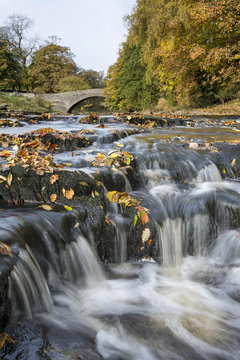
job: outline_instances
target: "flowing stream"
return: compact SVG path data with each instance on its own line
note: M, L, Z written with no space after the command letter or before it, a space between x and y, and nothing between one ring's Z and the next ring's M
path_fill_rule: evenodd
M0 239L13 238L21 245L20 256L11 274L9 295L12 303L12 314L8 332L18 339L16 346L2 355L2 359L62 359L153 360L240 360L240 182L235 179L223 180L219 170L206 154L161 141L164 136L188 133L193 130L203 137L207 134L222 136L221 129L187 129L177 128L167 130L157 129L152 133L128 136L121 140L125 150L136 156L142 181L140 186L133 191L128 179L124 177L125 191L144 200L157 229L157 239L158 263L151 258L127 262L127 243L128 223L114 204L108 209L108 215L117 225L116 264L100 262L96 253L95 242L90 228L84 231L77 229L70 235L62 226L64 216L62 212L48 212L31 207L3 208L0 217ZM86 165L86 157L99 151L106 153L114 146L108 140L109 129L100 129L97 138L89 148L76 152L74 157L69 153L55 155L55 162L72 162L73 168L92 173L93 169ZM70 131L82 128L73 118L43 125ZM121 127L124 131L127 125L111 125L113 129ZM17 132L15 128L8 132Z

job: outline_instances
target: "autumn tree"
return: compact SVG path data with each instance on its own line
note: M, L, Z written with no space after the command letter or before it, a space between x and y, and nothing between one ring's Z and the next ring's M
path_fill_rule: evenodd
M18 90L20 77L21 75L21 68L19 60L10 50L7 43L3 37L2 39L0 34L0 90L14 91Z
M58 85L60 80L70 75L75 75L77 67L73 59L73 56L69 50L69 48L54 44L50 44L43 47L34 53L33 58L32 64L30 66L30 70L29 75L32 91L39 92L44 92L49 93L58 91Z
M79 68L78 74L87 82L91 89L92 88L103 88L105 85L105 81L104 72L102 71L97 71L90 69L86 70L81 68L80 70Z
M157 79L160 98L164 97L173 103L177 103L183 106L195 106L227 101L234 98L240 89L240 4L238 0L138 0L133 13L127 17L128 29L127 45L131 48L141 43L141 49L139 62L145 70L145 76L146 80ZM115 103L113 97L120 94L122 90L121 80L122 74L122 69L128 61L127 57L122 57L120 52L119 58L111 70L107 91L109 95L108 102ZM137 80L138 87L142 80ZM149 82L154 86L155 82ZM131 103L130 97L126 95Z
M62 92L74 91L90 89L90 87L86 81L80 75L74 74L73 75L69 75L60 79L57 85L57 91Z

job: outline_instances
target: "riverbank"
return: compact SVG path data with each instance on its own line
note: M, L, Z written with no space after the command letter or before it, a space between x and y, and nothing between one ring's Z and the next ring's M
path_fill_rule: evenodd
M166 99L160 99L158 105L150 111L148 113L150 112L154 114L160 114L167 113L173 115L183 115L187 116L196 115L239 115L240 113L240 99L237 99L229 101L223 104L210 105L210 106L195 108L182 108L178 106L170 105Z
M144 115L152 114L156 116L162 116L167 115L168 117L183 116L218 115L240 115L240 99L230 101L223 104L212 105L200 108L182 108L175 106L169 104L166 99L160 99L160 100L157 106L150 110L143 112L143 116ZM22 96L10 96L0 93L0 114L15 113L32 113L36 114L47 113L54 113L51 104L37 97L35 98L29 98ZM98 112L102 114L106 114L107 109L103 111L103 106L100 107L98 103L96 104L94 99L92 105L89 105L89 99L86 105L83 101L82 107L77 107L74 111L75 115L79 109L79 113L83 112L86 113L94 112Z
M35 113L39 114L49 112L51 111L51 104L37 97L35 98L29 98L22 96L9 96L2 93L0 95L0 112L19 113Z

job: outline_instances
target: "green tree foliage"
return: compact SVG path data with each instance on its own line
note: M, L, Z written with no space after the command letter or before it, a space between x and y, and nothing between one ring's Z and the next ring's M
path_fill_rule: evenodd
M44 92L49 93L58 91L58 85L60 80L70 75L75 75L77 67L68 48L58 45L54 44L50 44L41 48L34 54L32 63L30 67L29 77L32 91L39 92Z
M90 89L90 87L86 81L81 76L77 75L73 74L75 75L69 75L65 77L60 79L58 84L57 86L57 90L60 92L64 92L81 90Z
M148 79L157 79L159 88L159 96L164 97L174 103L186 106L202 105L207 103L222 102L233 98L240 89L240 4L238 0L138 0L133 13L127 19L129 32L125 48L141 45L140 57L139 62L145 71L145 78L151 85L156 86L155 82ZM109 70L107 84L108 103L114 106L120 102L116 99L123 94L122 87L126 85L121 79L123 75L122 69L128 64L129 59L120 52L119 59ZM125 102L130 102L135 110L137 108L130 95L125 92L123 97ZM143 79L135 77L136 81L141 83Z
M19 86L19 81L21 72L21 68L19 63L19 59L15 56L12 53L9 49L8 44L4 39L0 37L0 90L14 91L18 90Z
M107 97L106 102L107 107L114 110L125 110L129 111L138 110L142 110L146 108L156 101L158 96L157 82L155 81L153 76L148 78L146 75L146 68L142 63L141 59L142 53L142 45L141 43L129 45L128 43L124 43L120 51L117 63L109 69L106 84L107 84L106 93Z

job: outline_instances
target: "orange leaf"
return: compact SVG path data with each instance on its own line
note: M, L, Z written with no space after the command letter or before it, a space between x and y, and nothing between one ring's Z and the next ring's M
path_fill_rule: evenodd
M105 155L102 153L97 153L97 160L100 161L104 160L105 159Z
M56 194L52 194L50 197L51 202L55 202L57 199L57 195Z
M152 242L152 240L150 238L147 242L147 246L150 246Z
M74 191L71 187L70 190L66 190L65 197L68 199L72 199L74 195Z
M50 183L52 184L56 182L59 178L59 175L55 174L53 174L50 179Z
M43 176L44 174L44 170L42 169L37 169L36 172L37 174Z
M12 257L13 256L11 247L10 247L4 243L2 242L0 242L0 253L4 255L7 255Z
M53 144L49 147L54 150L59 146L57 144Z
M149 217L147 213L144 213L144 214L141 219L142 220L142 224L144 225L148 223L150 221Z

